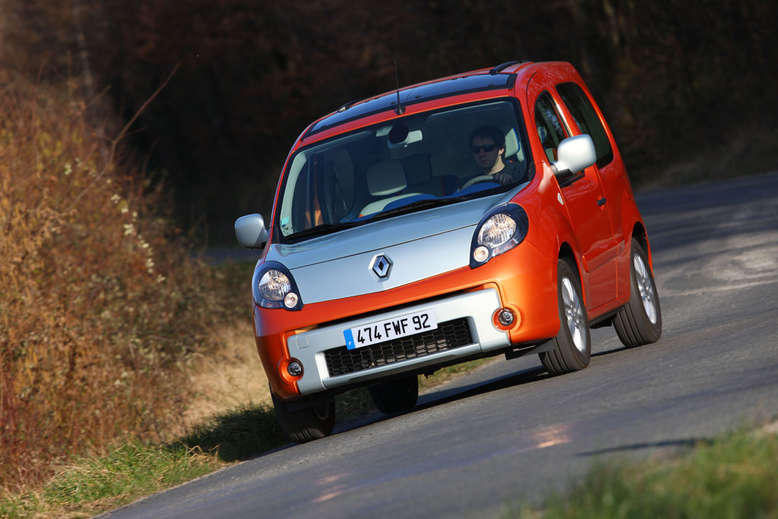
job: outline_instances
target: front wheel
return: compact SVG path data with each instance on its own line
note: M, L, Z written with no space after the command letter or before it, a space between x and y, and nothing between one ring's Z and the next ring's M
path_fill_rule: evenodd
M321 397L287 402L279 398L271 392L272 399L276 416L284 432L295 442L302 443L327 436L331 433L335 422L335 408L334 399L330 397Z
M411 375L401 378L377 383L368 387L368 390L375 405L378 410L385 414L391 414L401 412L408 411L414 408L417 402L419 391L418 379L417 375Z
M576 270L569 260L560 257L558 264L558 304L560 320L560 330L552 340L553 350L539 354L541 362L551 375L557 375L579 370L589 365L591 353L591 340L586 309L583 302L581 286Z
M630 300L625 306L621 308L613 320L614 327L622 343L627 347L633 347L655 342L660 338L662 329L662 318L658 294L652 273L648 267L647 254L639 242L633 238L631 243L630 274Z

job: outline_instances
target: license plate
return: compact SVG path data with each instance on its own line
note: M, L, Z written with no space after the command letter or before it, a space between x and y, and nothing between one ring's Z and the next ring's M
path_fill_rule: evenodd
M405 315L396 318L383 320L352 328L343 331L346 342L347 349L351 350L377 343L383 342L427 331L437 329L437 324L435 316L431 311L424 311Z

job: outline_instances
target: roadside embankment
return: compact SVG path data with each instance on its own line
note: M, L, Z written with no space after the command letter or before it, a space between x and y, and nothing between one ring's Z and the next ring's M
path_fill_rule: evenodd
M188 369L194 357L218 349L211 330L233 319L223 285L210 267L190 259L183 235L165 218L163 196L134 173L133 164L119 153L119 141L105 141L110 127L92 124L87 104L67 91L14 79L0 90L0 211L0 436L0 489L23 489L51 476L57 466L83 454L100 454L117 441L164 442L182 422L182 410L189 400Z

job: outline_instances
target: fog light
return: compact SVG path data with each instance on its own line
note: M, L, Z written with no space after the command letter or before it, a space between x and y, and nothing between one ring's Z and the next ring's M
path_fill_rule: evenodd
M513 324L515 320L515 315L509 308L504 308L499 311L497 319L499 323L503 326L509 326Z
M475 261L480 263L486 261L489 255L489 249L485 246L482 245L475 248L473 252L473 257Z
M299 298L296 293L292 292L288 292L284 298L284 305L288 308L293 308L297 306L299 299Z
M302 375L303 371L303 367L301 363L297 360L293 360L288 363L287 367L287 371L290 375L294 377L298 377Z

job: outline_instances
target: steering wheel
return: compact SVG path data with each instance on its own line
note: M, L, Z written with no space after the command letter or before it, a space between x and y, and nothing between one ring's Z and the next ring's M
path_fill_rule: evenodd
M479 175L467 181L460 189L465 189L477 183L482 182L488 182L486 181L497 182L493 175Z

